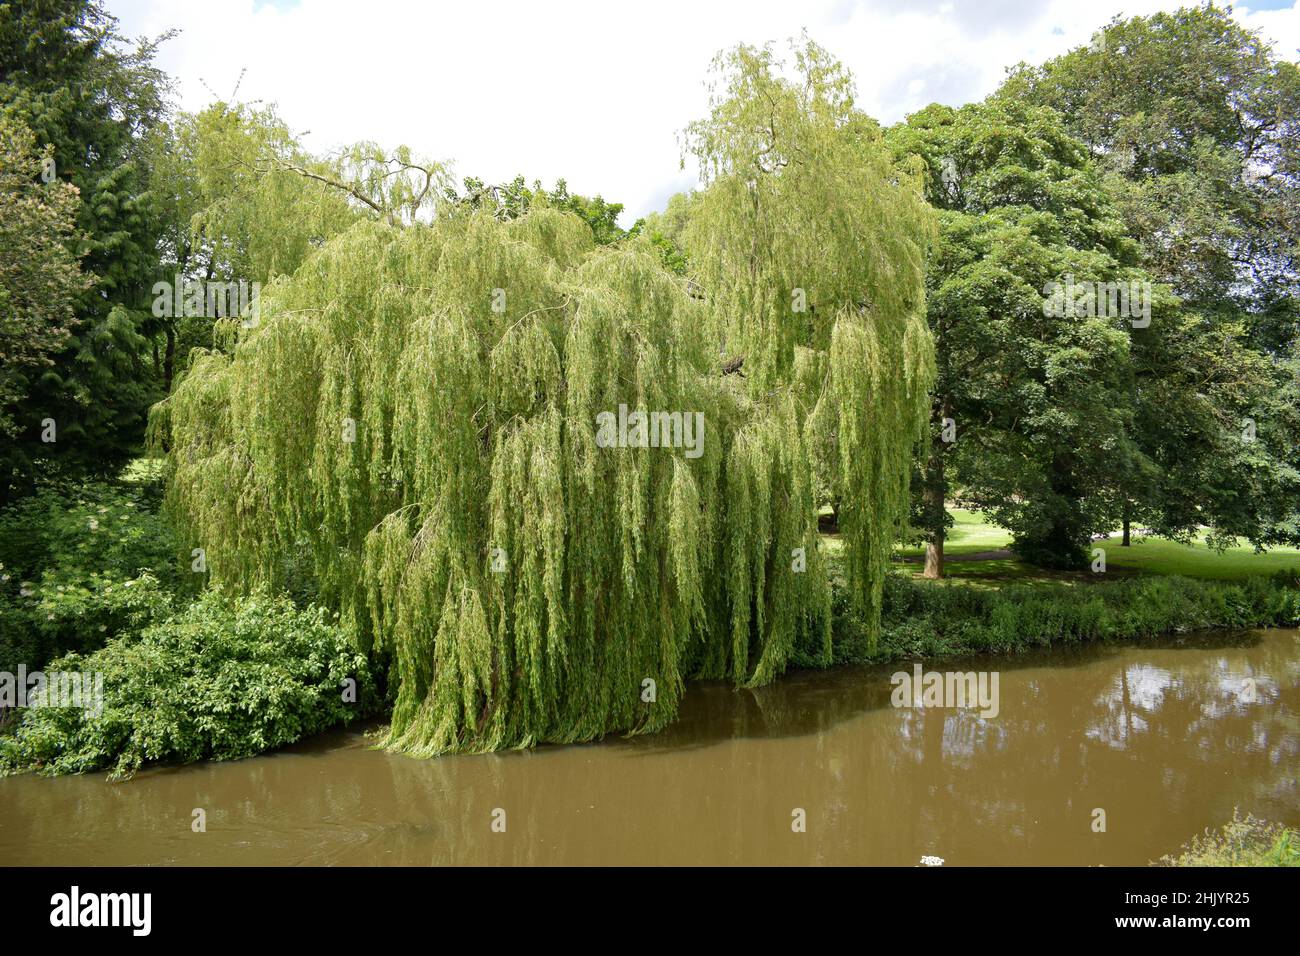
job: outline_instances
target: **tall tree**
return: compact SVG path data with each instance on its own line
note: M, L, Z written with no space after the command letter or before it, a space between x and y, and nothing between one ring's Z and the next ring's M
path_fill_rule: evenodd
M712 334L727 369L743 369L750 399L762 402L791 383L805 411L808 440L818 454L820 485L839 511L853 604L874 633L890 551L907 513L909 462L928 410L927 392L934 377L933 346L924 321L923 250L934 224L917 179L893 163L878 124L854 106L852 74L807 37L792 43L792 77L772 48L741 46L716 60L710 116L687 126L684 146L698 161L706 188L693 198L683 238L691 274L712 307Z
M124 43L111 16L94 0L32 0L0 5L0 115L24 122L35 134L38 145L51 145L55 176L80 190L78 256L94 284L77 303L77 321L66 347L32 389L15 440L8 445L0 481L0 496L30 481L42 461L82 470L110 471L140 448L147 407L155 395L151 372L144 359L149 344L140 327L147 319L146 298L156 267L157 236L151 232L149 173L143 151L143 136L157 125L165 107L166 79L152 62L159 41L143 41L132 49ZM42 420L54 418L59 434L56 442L42 441Z
M242 330L232 351L203 351L156 414L172 456L169 506L189 539L205 549L217 588L282 582L287 560L306 543L322 592L367 649L390 654L398 690L388 744L420 754L523 746L656 728L672 718L689 677L727 677L746 686L771 681L798 652L829 656L830 586L817 538L813 434L835 439L841 486L854 494L850 567L870 615L906 486L907 453L924 418L932 352L923 322L920 242L930 216L915 186L890 165L876 128L850 111L844 74L811 46L799 60L812 84L767 85L782 98L789 180L763 183L759 206L782 224L774 244L761 221L744 219L755 198L737 184L739 154L718 151L709 207L696 224L702 289L698 295L643 242L599 246L586 219L541 202L507 216L491 205L446 201L431 219L390 215L398 206L376 198L377 216L336 236L263 294L260 323ZM747 329L739 308L774 294L798 266L826 320L816 339L810 321L772 310L762 315L767 337ZM738 74L697 134L731 142L731 127L758 107L757 95ZM815 215L835 186L861 187L868 216L845 197L834 230L818 234ZM743 223L742 247L762 252L753 269L703 241L726 223ZM718 342L746 343L754 379L726 373ZM723 66L775 68L743 50ZM818 235L815 254L799 247Z
M1092 44L1035 68L1021 67L1008 79L1002 94L1058 108L1070 130L1085 142L1102 169L1127 232L1140 242L1143 266L1182 298L1186 317L1136 341L1135 439L1149 466L1116 491L1125 508L1165 535L1184 539L1206 525L1218 541L1243 535L1257 545L1295 540L1300 521L1300 388L1297 375L1300 315L1300 69L1277 57L1259 35L1242 27L1226 8L1210 4L1111 22Z
M78 196L76 188L52 175L52 150L38 152L32 132L17 121L0 116L0 435L7 443L18 429L19 409L31 390L33 381L51 367L70 339L75 321L75 306L89 283L80 270L74 250Z
M1148 277L1135 267L1137 249L1124 233L1085 146L1068 133L1055 111L995 98L957 110L934 104L890 130L891 144L900 156L919 156L926 171L929 199L939 209L940 233L929 254L927 316L936 341L938 375L930 411L930 444L917 469L913 520L927 536L927 575L942 576L944 538L949 521L944 505L957 475L965 497L1014 533L1017 551L1028 560L1064 568L1082 566L1090 533L1106 528L1115 515L1105 491L1114 472L1130 469L1136 454L1129 437L1132 379L1130 336L1139 335L1129 317L1108 314L1092 283L1140 283ZM1051 310L1052 288L1072 283L1090 291L1067 311Z
M1292 323L1298 313L1292 300L1298 279L1296 237L1300 224L1300 74L1295 63L1279 60L1258 34L1242 27L1227 9L1207 3L1202 6L1112 21L1093 43L1035 68L1021 67L1008 79L1004 92L1054 107L1110 174L1121 215L1131 233L1142 241L1144 264L1192 308L1217 307L1233 301L1259 314L1265 338L1281 331L1270 308L1285 308Z

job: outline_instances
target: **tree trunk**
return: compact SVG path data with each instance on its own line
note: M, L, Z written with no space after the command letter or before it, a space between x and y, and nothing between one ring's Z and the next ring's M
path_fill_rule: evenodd
M1121 546L1125 547L1129 547L1131 543L1130 524L1130 520L1127 515L1123 518L1122 531L1122 537Z
M175 330L170 323L165 327L166 343L163 372L165 394L170 395L172 385L175 351Z
M927 579L942 579L944 575L944 529L939 529L926 544L925 561L923 577Z
M938 580L944 577L944 564L946 479L944 458L947 448L940 434L932 440L931 454L926 466L924 497L925 514L929 525L925 554L923 578ZM949 403L945 399L940 406L940 423L949 413Z
M926 544L923 578L941 580L944 575L944 547L946 531L942 518L944 505L943 470L943 461L940 457L931 461L932 465L936 465L939 477L937 482L928 482L925 491L927 513L939 515L939 519L930 530L929 539Z

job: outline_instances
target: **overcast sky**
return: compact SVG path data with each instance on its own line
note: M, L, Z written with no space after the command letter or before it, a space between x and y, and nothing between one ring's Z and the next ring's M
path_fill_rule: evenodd
M457 178L473 174L489 181L565 177L572 191L625 203L624 226L695 182L694 167L681 170L677 131L706 110L706 71L713 54L740 41L755 43L790 38L803 29L853 69L861 107L887 124L933 101L956 105L980 99L996 88L1008 67L1020 61L1036 63L1083 44L1115 14L1136 15L1179 6L1179 2L1091 0L784 0L618 2L373 0L106 0L131 37L177 28L183 33L163 46L159 64L176 79L181 108L199 110L217 96L229 98L245 68L239 99L271 101L312 150L323 153L355 140L370 139L389 147L404 142L422 155L453 162ZM1278 55L1297 60L1300 44L1300 0L1257 0L1235 7L1235 16L1276 44Z

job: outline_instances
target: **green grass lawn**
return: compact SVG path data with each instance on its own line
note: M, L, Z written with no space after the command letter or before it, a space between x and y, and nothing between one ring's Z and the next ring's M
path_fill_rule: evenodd
M1113 568L1127 571L1178 575L1209 579L1232 580L1259 574L1266 574L1290 568L1300 568L1300 549L1279 547L1257 554L1250 545L1239 546L1220 552L1210 549L1202 541L1186 545L1157 538L1134 539L1130 547L1121 547L1119 535L1106 540L1095 543L1093 547L1105 549L1108 570Z
M1203 579L1234 580L1300 566L1300 548L1276 548L1257 554L1248 544L1217 552L1200 541L1185 545L1161 539L1133 537L1130 547L1121 547L1119 534L1091 545L1106 550L1107 575L1174 574ZM949 509L955 520L945 547L945 575L951 580L993 586L1008 582L1084 582L1102 577L1091 572L1071 573L1049 571L1029 565L1013 556L983 560L963 560L963 556L1010 548L1011 534L985 521L979 513L963 509ZM923 545L902 545L895 550L895 567L911 571L915 578L922 574ZM838 540L828 540L834 554L840 549Z
M961 555L1008 548L1011 541L1011 534L1004 529L985 522L979 512L956 508L948 510L954 519L954 525L949 531L945 546L945 558L957 557ZM923 544L896 548L897 555L921 556L924 552Z

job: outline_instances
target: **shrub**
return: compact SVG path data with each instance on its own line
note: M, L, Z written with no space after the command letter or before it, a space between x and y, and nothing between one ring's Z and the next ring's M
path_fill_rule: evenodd
M233 604L209 592L177 615L132 637L119 637L91 655L69 654L53 663L49 670L103 673L104 700L101 713L69 708L26 709L12 735L0 738L0 768L8 772L35 770L53 775L111 768L113 777L127 776L149 761L189 762L201 759L239 759L295 741L365 713L374 699L366 659L352 648L343 630L327 621L321 609L298 610L285 598L256 597ZM342 687L346 678L356 679L357 701L345 702Z
M177 545L167 524L156 512L158 489L148 472L137 471L117 482L53 483L0 513L0 670L15 671L19 663L36 670L61 653L92 651L116 635L135 630L160 618L183 583Z
M1173 577L1141 577L1081 586L1068 584L1024 585L988 590L958 584L938 585L891 574L884 592L881 641L877 652L871 655L854 619L835 601L834 662L853 662L988 651L1015 651L1030 647L1105 640L1128 640L1197 630L1300 626L1300 572L1289 572L1228 583ZM806 654L797 663L813 667L817 662Z
M42 668L55 657L71 652L87 653L99 648L114 636L134 631L165 616L173 601L173 596L161 588L152 573L125 580L93 572L88 575L57 569L42 577L40 584L0 597L0 671L15 672L19 664L25 664L29 671Z

